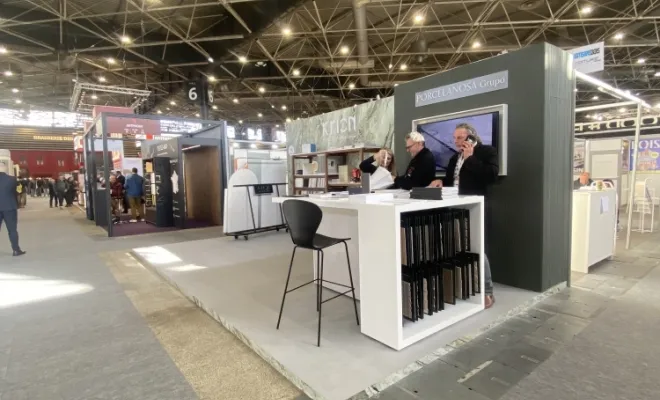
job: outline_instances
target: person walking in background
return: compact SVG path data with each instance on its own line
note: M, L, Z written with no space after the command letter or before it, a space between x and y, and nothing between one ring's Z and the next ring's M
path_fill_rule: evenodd
M468 123L461 123L456 126L454 133L454 140L456 148L460 151L451 157L445 176L442 180L435 180L431 183L430 187L457 186L459 195L469 195L486 196L488 186L495 182L499 173L499 163L497 151L494 147L483 144L475 128ZM485 308L491 308L494 302L492 275L489 260L484 253L484 264Z
M57 200L57 202L61 210L63 207L63 202L66 191L67 186L63 176L60 176L58 180L55 182L54 187Z
M116 171L116 175L117 181L122 185L122 189L123 188L126 182L126 178L119 169ZM123 213L126 214L128 213L129 203L128 205L128 200L126 197L122 200L121 204L122 210L123 208Z
M3 161L0 165L0 230L4 224L7 230L13 253L13 256L21 256L25 254L21 249L19 245L19 237L17 228L18 222L18 206L16 194L18 183L15 177L8 175L8 166Z
M138 173L137 168L133 168L132 173L126 180L124 187L125 189L131 211L132 218L131 222L137 222L142 218L141 214L142 204L142 198L144 194L144 187L143 189L144 182L143 178Z
M58 202L55 187L55 183L54 179L50 178L48 178L47 183L47 188L49 195L49 202L50 208L53 208L53 202L56 208L58 204Z
M124 194L124 188L115 175L111 175L110 179L111 203L112 213L114 217L112 222L116 224L120 222L121 218L122 204L125 197Z

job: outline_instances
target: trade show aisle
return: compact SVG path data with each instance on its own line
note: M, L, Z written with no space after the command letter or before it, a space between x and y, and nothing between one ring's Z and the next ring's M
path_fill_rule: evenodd
M134 245L152 245L218 236L217 230L210 229L117 239L110 239L93 233L99 230L77 209L48 209L47 200L32 199L25 210L19 211L21 243L28 254L19 258L11 257L5 228L0 229L0 400L19 400L156 399L160 400L251 399L291 400L300 394L295 388L235 338L179 294L127 256L126 249Z
M660 325L657 318L660 299L657 289L660 284L660 255L659 234L647 235L635 235L632 243L637 245L629 252L620 251L614 261L606 261L594 267L588 275L574 274L573 287L551 297L527 312L478 337L382 392L379 398L383 400L443 399L480 400L494 399L513 400L574 400L590 398L607 399L649 399L660 391L657 375L660 370L660 345L655 344Z

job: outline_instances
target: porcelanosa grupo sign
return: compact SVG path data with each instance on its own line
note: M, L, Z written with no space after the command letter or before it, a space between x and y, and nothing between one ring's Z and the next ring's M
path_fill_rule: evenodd
M508 71L501 71L495 73L431 89L415 93L415 107L419 107L428 105L491 92L508 88Z

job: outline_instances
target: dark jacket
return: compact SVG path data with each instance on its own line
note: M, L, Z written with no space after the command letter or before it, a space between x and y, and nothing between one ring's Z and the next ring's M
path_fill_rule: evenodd
M415 187L427 187L435 178L436 168L434 155L429 149L423 148L410 162L404 175L395 177L395 188L409 190Z
M121 183L123 187L124 184L125 186L126 179L127 178L123 175L119 174L118 176L117 174L117 181Z
M459 185L458 192L462 195L476 195L485 196L487 188L489 185L495 182L499 173L499 163L497 151L494 147L481 144L474 146L474 151L473 155L465 159L459 173ZM454 174L460 153L456 153L450 160L446 171L447 175L443 179L443 186L453 186L454 182Z
M114 199L122 199L124 196L124 190L123 185L118 181L120 180L116 180L115 182L110 184L111 196Z
M143 197L143 178L137 174L132 174L128 179L127 177L124 187L126 191L127 196L132 197Z
M67 189L67 185L65 181L61 179L58 179L55 183L54 185L55 189L56 192L61 194L65 193Z
M375 160L373 156L371 156L360 163L359 167L362 172L372 174L376 171L378 167L374 164Z
M18 183L15 177L8 175L5 173L0 173L0 211L12 211L18 209L17 198L17 189Z

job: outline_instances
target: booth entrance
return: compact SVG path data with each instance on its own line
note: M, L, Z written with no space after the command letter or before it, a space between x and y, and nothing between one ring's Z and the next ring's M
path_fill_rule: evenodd
M222 209L216 206L221 204L221 195L223 191L220 165L222 165L221 150L218 146L208 146L190 145L182 149L186 206L185 212L186 228L193 228L215 226L220 226L222 222ZM211 184L215 181L219 184Z

